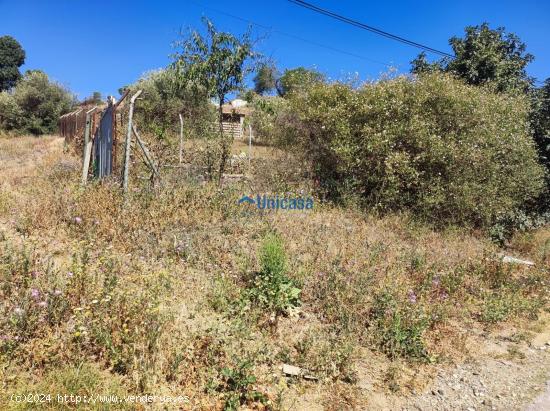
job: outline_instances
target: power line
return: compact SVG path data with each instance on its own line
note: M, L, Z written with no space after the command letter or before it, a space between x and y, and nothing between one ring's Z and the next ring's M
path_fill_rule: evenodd
M234 19L247 23L278 34L322 48L335 52L353 57L387 67L392 65L390 63L386 63L379 61L357 54L343 50L338 48L314 41L286 32L266 26L248 19L243 18L209 6L204 5L196 1L190 0L193 3L197 5Z
M446 57L454 58L456 56L430 47L384 31L365 24L322 8L301 0L287 0L294 4L313 11L343 22L368 31L380 35L424 50L433 53Z

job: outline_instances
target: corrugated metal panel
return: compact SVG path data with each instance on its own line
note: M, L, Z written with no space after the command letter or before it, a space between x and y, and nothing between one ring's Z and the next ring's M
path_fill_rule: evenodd
M112 162L113 140L113 113L114 107L111 105L103 112L98 129L97 129L94 141L95 152L94 159L95 164L94 171L95 177L102 178L112 174Z

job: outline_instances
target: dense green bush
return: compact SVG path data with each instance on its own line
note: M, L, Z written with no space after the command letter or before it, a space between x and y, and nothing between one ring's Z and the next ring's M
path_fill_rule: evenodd
M253 109L250 119L250 123L253 129L253 134L255 138L262 142L276 145L282 143L286 140L286 130L279 125L284 124L289 113L289 101L281 97L268 96L268 97L255 96L252 100L251 105Z
M433 222L469 224L483 226L490 224L500 216L518 208L541 192L544 172L538 162L528 123L528 102L523 98L503 94L497 95L484 88L469 86L448 75L434 73L416 78L401 77L368 84L356 90L344 84L316 85L306 94L296 95L290 102L299 122L300 142L305 154L311 159L322 186L334 198L357 196L367 205L383 210L407 209Z
M71 93L58 83L52 82L44 72L37 70L27 71L23 77L10 92L0 92L0 129L22 133L28 133L36 135L54 133L57 128L58 118L63 114L70 111L75 103L75 98Z

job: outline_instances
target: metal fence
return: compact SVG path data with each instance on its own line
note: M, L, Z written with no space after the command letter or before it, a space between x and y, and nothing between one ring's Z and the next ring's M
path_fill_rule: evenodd
M66 145L82 155L84 163L89 162L91 158L93 161L91 169L95 178L103 178L111 175L116 167L117 161L117 150L118 144L117 123L122 123L122 115L119 111L120 105L129 93L125 93L119 101L115 103L113 99L109 99L107 104L98 107L90 106L82 106L75 110L60 117L58 126L60 135L65 138ZM85 167L84 171L88 172L89 167Z

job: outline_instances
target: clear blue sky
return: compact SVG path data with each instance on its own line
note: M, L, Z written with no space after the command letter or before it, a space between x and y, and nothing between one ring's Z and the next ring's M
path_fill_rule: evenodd
M180 28L200 26L200 16L207 15L222 29L241 33L247 28L247 23L216 11L221 11L272 28L266 29L254 28L258 35L267 35L258 48L265 54L273 58L281 68L301 66L316 67L332 78L341 78L357 72L361 79L375 79L391 65L403 73L408 71L410 61L419 53L418 49L358 29L298 7L284 0L256 1L249 0L235 1L207 0L187 1L99 1L62 1L0 0L0 35L11 35L20 41L28 56L24 69L43 69L53 78L69 87L82 99L94 91L116 95L119 87L135 81L142 73L168 64L172 45ZM536 59L528 68L529 74L542 80L550 76L550 2L540 0L508 1L420 1L396 0L389 2L308 0L315 4L389 32L449 52L448 37L462 34L465 26L488 21L492 27L502 26L520 36ZM321 47L280 34L280 31L363 57L359 58Z

